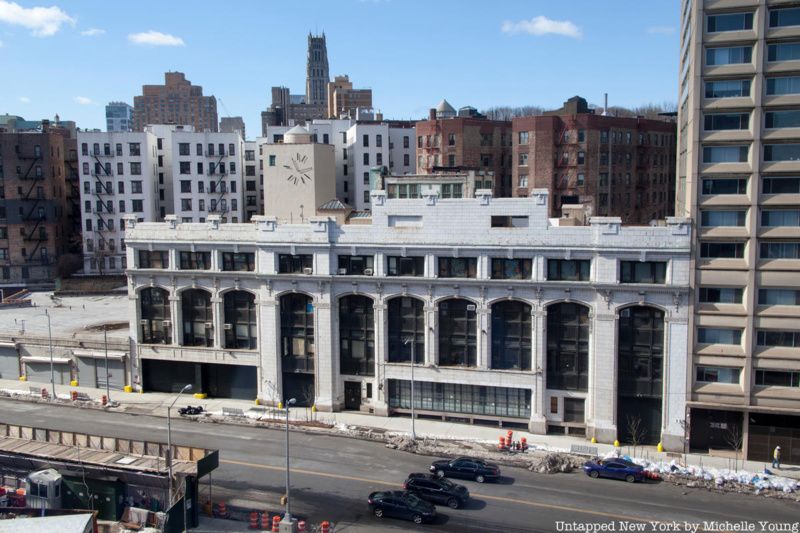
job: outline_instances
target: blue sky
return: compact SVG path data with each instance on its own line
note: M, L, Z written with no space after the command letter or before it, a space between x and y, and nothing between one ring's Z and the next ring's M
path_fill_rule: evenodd
M171 0L126 2L114 0L0 0L0 63L4 77L0 87L0 113L18 114L32 120L59 115L87 128L105 128L104 104L114 99L131 103L143 84L162 83L165 70L179 70L220 100L219 115L243 115L250 138L260 133L260 113L269 103L269 87L286 84L295 93L304 93L306 36L310 32L326 32L331 75L348 74L357 87L372 87L374 104L388 118L420 118L444 96L456 107L471 105L480 109L496 105L540 105L552 109L577 93L600 105L606 91L612 104L628 106L677 100L678 0L517 0L375 0L235 1L223 2Z

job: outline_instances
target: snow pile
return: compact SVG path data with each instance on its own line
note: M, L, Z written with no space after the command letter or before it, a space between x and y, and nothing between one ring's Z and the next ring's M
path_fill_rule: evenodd
M541 473L553 474L554 473L567 473L571 472L575 469L581 469L585 461L583 458L563 453L549 453L543 457L537 462L531 463L529 470Z
M671 479L680 478L697 482L689 486L704 486L708 488L729 488L735 490L748 489L758 494L766 490L790 493L800 491L800 481L776 475L766 469L761 473L742 470L735 470L694 465L686 466L680 465L676 460L655 462L636 457L620 456L624 459L631 461L644 467L646 471L654 472ZM610 452L603 457L605 458L621 457L614 452Z

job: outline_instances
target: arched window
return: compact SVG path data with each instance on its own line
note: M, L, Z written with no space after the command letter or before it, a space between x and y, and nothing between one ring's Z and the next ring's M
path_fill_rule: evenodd
M314 372L315 343L314 338L314 311L312 299L307 295L296 293L292 293L281 296L280 301L281 339L282 372Z
M340 298L339 303L339 335L341 374L374 376L374 311L372 299L361 295L350 295Z
M439 322L439 366L477 366L477 336L476 305L464 299L448 299L440 303L438 312Z
M589 307L573 303L561 303L552 305L547 308L547 388L554 389L584 391L588 389L589 316Z
M254 294L246 291L235 291L224 294L224 340L225 348L257 349L257 325L255 299Z
M662 415L663 361L664 339L664 312L658 309L646 306L635 306L622 309L619 314L618 329L618 348L617 423L619 439L624 442L655 443L659 442Z
M422 301L416 298L408 297L397 297L390 300L388 304L388 362L411 362L412 343L408 340L413 339L415 363L420 363L424 362L425 338L424 315L424 305Z
M171 344L171 333L170 324L171 316L169 298L169 292L163 289L154 287L144 289L140 292L141 332L141 342L147 344Z
M492 306L492 368L501 369L530 370L532 357L531 342L531 306L523 302L512 300L498 302Z
M210 299L210 293L201 289L190 289L182 292L182 307L183 341L183 346L202 346L211 347L213 344L213 314Z

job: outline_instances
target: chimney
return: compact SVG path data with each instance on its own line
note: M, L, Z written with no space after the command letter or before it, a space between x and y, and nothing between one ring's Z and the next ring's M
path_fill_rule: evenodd
M603 116L607 116L608 114L608 93L604 93L604 107Z
M429 120L436 120L436 110L435 108L431 108L429 111Z

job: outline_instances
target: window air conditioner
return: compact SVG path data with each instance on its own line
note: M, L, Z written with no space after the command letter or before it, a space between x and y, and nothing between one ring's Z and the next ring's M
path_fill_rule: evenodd
M468 304L470 305L467 305L467 311L476 311L476 305L472 304Z
M339 268L338 270L338 274L341 275L346 275L347 273L347 269L345 268Z
M369 268L365 269L364 270L364 275L368 276L372 276L373 274L373 269Z
M306 268L303 268L303 274L310 275L313 273L313 269L308 267L304 267Z
M139 324L144 326L148 324L148 320L144 319L141 319L139 322Z
M213 329L213 323L211 322L205 322L205 329Z
M233 325L230 323L225 323L223 327L224 330L231 330L233 329Z
M171 321L169 320L163 320L162 322L162 326L167 327L169 327L171 325Z

